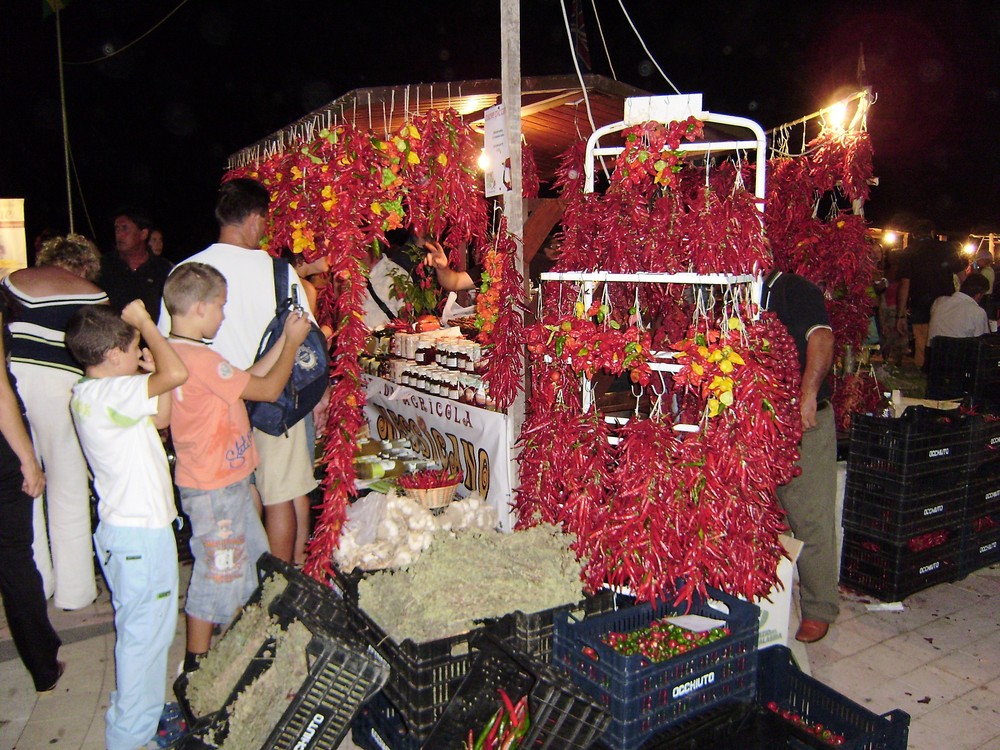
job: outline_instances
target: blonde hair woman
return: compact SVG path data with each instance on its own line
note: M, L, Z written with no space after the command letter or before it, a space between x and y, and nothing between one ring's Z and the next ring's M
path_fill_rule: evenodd
M70 388L84 374L63 344L66 321L80 306L107 303L107 295L93 283L100 273L100 254L92 242L79 235L72 234L47 240L36 258L36 267L15 271L1 281L11 313L10 368L17 381L17 390L24 403L37 454L44 466L48 481L45 494L49 549L44 548L45 526L36 522L36 560L48 593L54 589L55 606L68 610L83 608L95 600L97 593L93 556L90 499L87 466L76 437L69 410Z

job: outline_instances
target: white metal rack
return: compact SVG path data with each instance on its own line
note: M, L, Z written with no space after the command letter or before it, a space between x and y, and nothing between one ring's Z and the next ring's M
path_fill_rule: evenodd
M597 129L588 139L585 157L585 193L593 193L595 181L595 159L605 156L618 156L625 148L621 146L599 146L601 138L635 125L655 120L665 124L692 116L704 123L744 129L752 133L752 138L720 141L703 141L680 144L678 151L709 155L737 151L755 151L756 166L754 190L757 207L763 220L763 201L765 196L766 136L761 126L750 119L703 111L701 94L658 97L638 97L626 99L623 120ZM716 273L712 274L635 272L630 274L596 271L549 272L541 274L541 281L581 282L584 302L589 308L596 284L608 282L673 284L693 286L732 286L746 283L751 289L751 299L759 299L762 282L761 275ZM678 372L681 366L668 362L651 363L651 369L662 372ZM590 391L583 387L583 407L590 408ZM690 431L699 429L696 425L677 425L675 429ZM662 359L673 359L673 352L655 352Z

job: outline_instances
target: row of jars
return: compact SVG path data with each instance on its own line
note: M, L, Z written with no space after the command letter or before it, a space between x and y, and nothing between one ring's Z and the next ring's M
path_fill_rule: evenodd
M387 358L383 355L375 356L363 355L358 359L363 371L367 374L383 378L392 382L431 394L479 407L493 409L496 405L489 395L487 386L479 375L452 371L437 365L418 365L406 360Z
M489 394L485 383L478 374L455 372L439 365L421 365L417 364L404 367L398 380L399 384L442 397L479 407L493 409L495 405Z
M458 337L437 336L429 334L396 334L393 341L393 354L402 358L412 360L421 365L437 364L450 370L471 373L480 372L482 365L482 349L479 343Z

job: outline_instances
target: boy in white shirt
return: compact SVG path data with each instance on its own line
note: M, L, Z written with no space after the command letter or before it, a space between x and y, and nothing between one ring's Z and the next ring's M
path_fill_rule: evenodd
M80 442L94 477L100 522L94 537L98 558L111 591L115 615L116 690L111 693L105 732L107 750L134 750L138 747L156 747L155 738L165 699L168 650L174 638L177 616L178 576L176 544L171 526L176 516L172 484L162 443L157 430L169 426L171 390L187 381L187 369L157 329L140 299L129 303L119 317L109 306L84 306L67 324L66 344L87 375L74 386L70 405ZM140 351L140 333L149 347Z

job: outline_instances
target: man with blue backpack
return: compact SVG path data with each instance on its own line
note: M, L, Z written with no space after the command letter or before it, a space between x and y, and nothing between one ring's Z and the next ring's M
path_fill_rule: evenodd
M200 262L216 268L226 279L228 294L224 307L224 318L211 347L236 368L247 371L256 360L264 336L281 308L297 297L298 278L294 271L285 275L281 300L276 293L276 260L259 246L266 231L270 197L263 184L248 178L238 178L224 183L220 188L215 211L220 228L219 241L181 263ZM264 507L264 523L272 555L292 563L297 527L296 514L309 512L308 494L317 487L313 467L313 448L307 437L307 416L287 425L275 435L255 428L253 435L261 461L253 477ZM324 384L328 366L324 349L320 357L297 356L295 370L312 366ZM170 330L170 314L163 308L158 327L167 335ZM308 309L306 313L315 328L315 321Z

